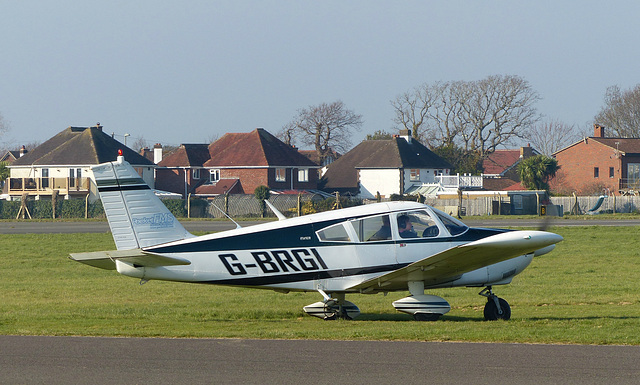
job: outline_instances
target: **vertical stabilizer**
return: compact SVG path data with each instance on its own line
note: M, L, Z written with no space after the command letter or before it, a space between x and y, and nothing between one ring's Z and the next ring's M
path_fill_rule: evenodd
M170 212L135 170L122 156L118 156L117 161L105 163L92 167L97 186L115 243L118 250L141 248L192 237Z

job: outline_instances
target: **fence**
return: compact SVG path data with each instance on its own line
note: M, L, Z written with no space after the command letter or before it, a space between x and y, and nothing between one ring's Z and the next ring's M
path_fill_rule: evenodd
M260 202L252 195L230 195L226 198L222 195L209 201L201 199L193 199L190 203L190 214L185 200L168 200L164 203L176 217L215 218L224 218L223 211L232 217L261 217ZM325 199L319 195L272 195L269 201L280 211L289 217L298 215L298 205L302 206L302 213L306 214L318 211L330 210L335 202L334 198ZM461 215L471 216L497 214L496 207L503 214L518 214L515 204L506 197L486 197L472 198L462 195ZM100 200L90 204L83 199L57 200L56 218L63 218L100 218L105 218ZM597 212L630 213L640 213L640 196L612 196L604 199ZM562 205L565 213L571 212L577 201L581 213L585 213L597 204L599 197L589 196L585 197L551 197L551 204ZM51 218L53 214L51 200L28 200L27 207L32 218ZM458 214L459 199L443 199L427 198L424 203L434 206L454 215ZM0 219L15 219L21 206L21 202L0 200ZM522 204L527 214L537 214L537 202L534 198ZM360 199L341 197L341 203L343 207L363 204ZM265 215L273 218L273 213L267 209Z

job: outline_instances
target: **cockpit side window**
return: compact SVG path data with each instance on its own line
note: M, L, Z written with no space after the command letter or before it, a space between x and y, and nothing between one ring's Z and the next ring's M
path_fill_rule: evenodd
M351 222L359 238L360 242L367 242L391 240L391 232L390 219L388 215L383 215L381 216L377 216L356 220Z

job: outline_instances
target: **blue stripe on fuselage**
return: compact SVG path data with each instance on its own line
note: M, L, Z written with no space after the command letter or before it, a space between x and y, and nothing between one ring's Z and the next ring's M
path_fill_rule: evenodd
M320 242L315 235L315 231L342 221L329 221L312 224L306 224L290 227L273 229L218 238L197 240L197 238L192 241L178 244L164 246L162 245L149 247L144 249L156 253L181 253L198 252L237 251L261 249L280 249L335 246L352 246L359 243L333 242ZM453 237L421 238L409 238L396 241L388 241L376 242L374 244L407 243L467 242L473 241L510 230L470 228L464 233ZM366 244L370 245L374 243L368 242Z

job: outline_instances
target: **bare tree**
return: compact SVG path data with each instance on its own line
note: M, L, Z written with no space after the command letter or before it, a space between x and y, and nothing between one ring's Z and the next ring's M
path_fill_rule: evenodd
M635 138L640 137L640 83L633 88L622 92L618 86L611 86L607 88L604 99L605 104L600 111L594 118L595 122L609 128L614 132L615 136L629 138Z
M413 137L422 141L428 144L430 138L430 134L426 126L429 118L428 111L435 106L438 94L437 90L439 87L438 83L434 85L424 84L399 96L391 102L396 114L394 122L405 129L411 130Z
M289 123L285 125L280 133L285 135L285 142L293 143L293 138L299 139L305 145L313 146L317 152L321 163L329 155L332 149L343 153L349 150L351 146L351 136L353 130L359 131L363 123L362 116L346 108L342 101L337 101L329 104L323 103L316 106L312 106L298 111L298 115Z
M0 139L9 129L9 125L5 120L2 114L0 112Z
M557 120L550 119L539 123L531 127L526 133L526 138L534 148L543 154L549 156L576 141L580 140L582 137L580 132L575 125L569 125Z
M145 148L149 148L148 142L142 135L135 137L133 143L129 146L127 146L135 151L140 152L141 149Z
M424 85L413 91L399 96L392 104L396 112L395 122L403 127L414 130L414 136L420 139L431 148L443 146L458 145L468 151L472 151L484 156L494 151L498 146L506 144L517 138L523 138L527 128L536 123L540 119L534 104L540 99L538 95L522 77L494 75L479 81L459 81Z

